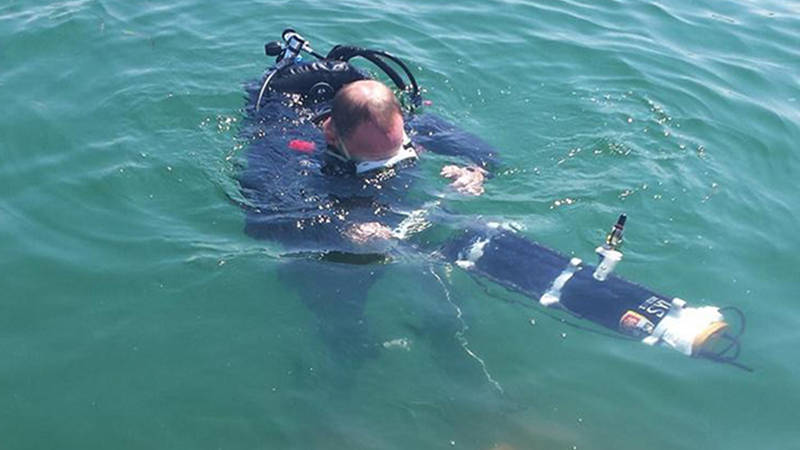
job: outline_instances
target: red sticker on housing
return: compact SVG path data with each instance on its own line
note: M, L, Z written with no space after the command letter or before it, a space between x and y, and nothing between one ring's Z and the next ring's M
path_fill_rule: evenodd
M288 146L292 150L303 153L311 153L315 150L316 146L314 142L296 139L289 141Z
M644 316L629 309L621 318L619 322L619 326L622 331L633 336L640 337L647 336L653 333L654 329L654 324Z

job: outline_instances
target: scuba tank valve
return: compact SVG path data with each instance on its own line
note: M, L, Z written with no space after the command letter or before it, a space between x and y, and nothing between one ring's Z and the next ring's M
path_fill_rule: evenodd
M276 56L276 63L269 72L262 86L257 99L256 106L256 112L260 110L261 101L273 77L279 70L296 62L302 58L301 53L304 51L319 59L325 58L311 48L308 41L298 33L292 29L285 29L282 34L283 44L278 41L269 42L265 46L265 52L267 56Z

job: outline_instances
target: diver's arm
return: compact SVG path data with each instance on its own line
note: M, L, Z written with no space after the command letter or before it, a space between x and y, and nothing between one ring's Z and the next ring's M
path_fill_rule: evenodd
M490 145L479 137L461 129L449 122L433 114L421 114L408 119L408 125L414 133L414 141L425 149L438 154L461 157L468 160L476 166L486 171L486 176L498 167L498 159L496 150Z

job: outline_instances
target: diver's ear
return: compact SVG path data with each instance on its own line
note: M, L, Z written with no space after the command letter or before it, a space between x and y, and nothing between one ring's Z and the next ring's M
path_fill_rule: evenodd
M326 140L328 144L335 145L338 140L338 136L333 122L330 116L323 121L322 126L323 132Z

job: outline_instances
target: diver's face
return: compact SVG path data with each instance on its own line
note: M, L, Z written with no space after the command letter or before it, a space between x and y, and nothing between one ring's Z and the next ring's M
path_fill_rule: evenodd
M326 120L323 126L328 143L338 148L343 155L355 160L367 161L372 160L379 160L391 157L398 153L402 148L404 133L404 122L401 114L397 114L393 120L388 130L384 130L370 121L362 122L349 137L342 137L336 131L335 125L331 119Z

